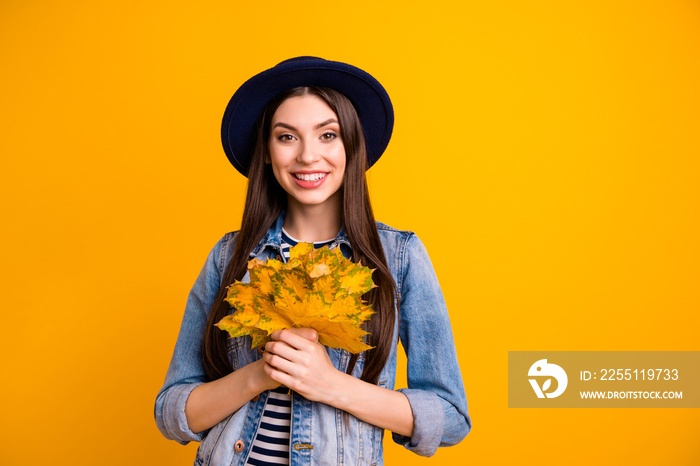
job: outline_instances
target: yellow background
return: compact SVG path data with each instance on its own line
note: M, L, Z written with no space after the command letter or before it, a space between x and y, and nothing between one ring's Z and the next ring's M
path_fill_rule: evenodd
M51 1L3 0L0 4L0 99L2 319L0 327L0 464L7 465L71 464L75 465L192 464L196 445L182 447L161 437L152 418L153 401L165 374L188 292L211 246L226 232L239 227L245 180L230 166L220 146L218 125L229 97L246 78L290 56L310 54L355 64L375 75L391 93L397 115L394 137L384 158L368 173L377 217L392 226L416 231L428 247L450 308L474 429L464 441L426 461L387 441L385 457L388 464L699 464L700 411L692 409L507 409L507 350L699 350L700 268L700 2L693 0L432 2L317 2L149 1Z

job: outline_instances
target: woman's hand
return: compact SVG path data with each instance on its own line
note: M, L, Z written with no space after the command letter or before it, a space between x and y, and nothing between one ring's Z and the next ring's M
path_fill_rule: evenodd
M250 364L257 368L255 369L254 376L258 380L254 382L256 386L261 387L261 391L270 390L279 387L281 383L270 378L270 374L273 370L269 365L265 358L265 353L263 353L263 358ZM286 330L292 333L307 340L315 342L317 341L317 333L315 330L308 328L294 328Z
M324 346L318 342L316 330L310 329L289 329L273 332L271 336L272 340L266 344L263 358L266 363L265 370L270 379L286 386L310 400L330 403L329 395L333 392L333 387L337 387L340 382L338 375L342 375L333 365Z
M282 382L269 377L273 370L265 360L264 358L255 361L219 379L197 386L190 394L186 402L185 411L189 428L194 432L201 432L215 425L265 390L277 388ZM290 335L309 343L317 341L317 334L315 330L309 329L292 329L285 331Z
M317 333L311 329L290 329L271 333L272 340L266 344L263 359L265 363L265 371L270 379L286 386L310 400L324 403L345 411L364 421L406 436L411 437L413 430L413 414L407 398L402 393L384 388L368 383L337 370L333 365L324 346L317 341Z

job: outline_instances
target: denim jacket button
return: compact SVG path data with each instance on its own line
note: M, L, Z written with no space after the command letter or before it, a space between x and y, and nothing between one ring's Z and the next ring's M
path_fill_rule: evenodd
M244 442L241 440L239 440L235 442L234 448L237 453L239 453L243 450L244 446Z
M261 345L257 347L259 353L262 354L265 352L265 346L263 345Z

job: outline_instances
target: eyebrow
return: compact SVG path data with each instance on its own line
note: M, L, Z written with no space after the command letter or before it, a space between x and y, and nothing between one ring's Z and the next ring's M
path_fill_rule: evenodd
M335 118L331 118L327 120L318 124L313 128L315 129L319 129L330 124L334 123L338 123L338 122ZM288 129L291 130L295 131L298 129L293 126L283 122L278 122L273 125L273 128L279 127L283 127Z

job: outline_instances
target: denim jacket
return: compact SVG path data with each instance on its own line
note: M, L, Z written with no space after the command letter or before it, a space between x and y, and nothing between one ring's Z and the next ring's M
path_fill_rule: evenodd
M414 233L398 230L376 223L389 268L398 288L400 303L400 315L395 326L393 349L379 378L378 386L394 389L396 370L396 350L399 337L406 353L408 389L399 389L407 398L414 416L414 428L411 438L393 433L393 440L419 455L430 456L441 446L453 445L461 441L472 428L448 314L441 290L426 249ZM265 392L210 429L199 434L189 430L184 408L188 397L195 387L207 381L201 355L203 336L209 312L233 253L236 237L236 232L226 234L213 248L189 295L180 331L164 384L156 398L155 415L157 426L166 438L185 444L191 441L201 441L194 465L245 465L269 393ZM382 450L383 430L323 403L310 401L292 392L292 414L290 438L290 465L368 465L383 464ZM234 371L260 358L259 352L251 347L250 336L228 339L227 348ZM263 260L280 255L281 231L284 218L283 213L250 255ZM337 369L345 371L350 353L328 347L329 358ZM340 247L345 256L352 253L345 231L341 230L331 247ZM365 358L360 354L352 375L360 378Z

